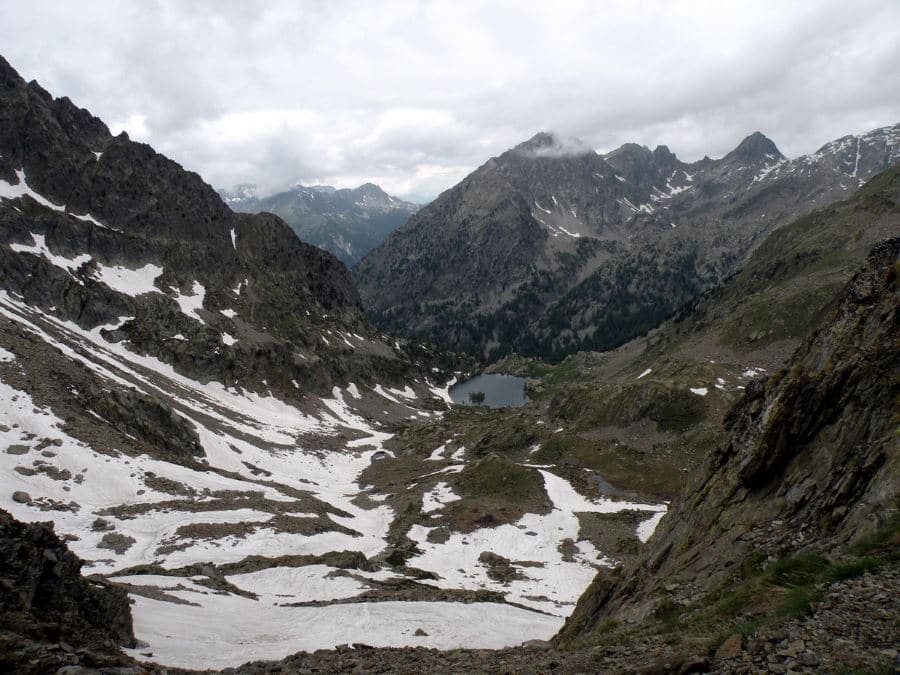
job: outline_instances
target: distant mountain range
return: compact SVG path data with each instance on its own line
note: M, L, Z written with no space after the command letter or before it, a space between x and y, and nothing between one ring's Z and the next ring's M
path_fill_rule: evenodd
M377 185L367 183L353 189L340 189L321 185L309 186L297 185L293 189L259 198L255 184L241 184L228 191L219 191L222 198L234 211L250 213L271 212L285 220L302 240L332 253L348 266L353 266L367 253L384 241L389 234L402 225L419 209L418 205L390 196Z
M851 195L866 179L900 160L900 124L829 142L814 153L789 161L763 133L753 133L721 159L683 163L663 145L653 149L630 143L602 156L580 142L544 132L490 160L415 215L361 262L354 275L365 305L374 321L386 330L424 338L494 360L511 352L556 359L579 350L612 348L654 327L678 308L735 271L748 254L771 231L801 214Z

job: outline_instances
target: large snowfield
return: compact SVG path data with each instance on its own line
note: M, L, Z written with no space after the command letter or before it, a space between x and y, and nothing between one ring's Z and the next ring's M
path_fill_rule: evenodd
M52 520L73 551L86 561L85 573L110 574L132 592L136 637L147 645L133 651L134 656L166 665L197 668L235 666L252 659L278 659L299 650L313 650L347 643L392 646L497 648L554 635L599 567L612 562L579 534L578 512L648 511L638 533L645 540L666 507L585 498L549 469L538 469L554 508L546 515L527 514L517 523L453 534L442 544L428 542L428 526L414 525L407 534L423 552L406 563L438 577L423 582L440 588L499 591L508 602L358 601L374 581L402 577L403 572L386 566L376 571L340 570L321 564L271 566L228 575L227 582L241 591L241 595L204 585L201 578L163 573L197 563L236 564L251 557L310 556L355 550L370 558L384 552L394 513L385 498L360 482L360 474L366 469L391 436L359 413L354 404L366 396L410 407L410 414L435 415L417 408L415 390L351 384L320 400L313 412L305 412L277 398L191 380L153 357L133 353L122 343L107 342L99 328L89 331L34 309L15 296L0 291L0 314L106 381L165 399L197 430L206 460L193 468L150 457L94 448L66 433L66 421L25 393L0 380L2 506L22 521ZM423 460L455 462L441 469L422 472L433 482L423 495L423 513L434 514L459 498L441 477L462 469L466 462L463 448L445 457L443 445ZM98 276L111 287L149 293L159 267L138 269L102 268ZM477 557L489 550L515 561L529 561L524 578L504 584L491 578ZM178 298L185 314L195 314L202 288ZM565 558L558 547L565 538L574 541L578 553ZM131 574L130 567L155 564L161 574ZM16 354L3 349L0 358L5 367L16 367ZM45 255L43 243L36 237L29 253ZM295 506L298 492L309 495L302 508ZM16 491L28 493L28 503L11 498ZM446 389L431 388L433 394L446 396ZM317 444L312 438L343 440Z

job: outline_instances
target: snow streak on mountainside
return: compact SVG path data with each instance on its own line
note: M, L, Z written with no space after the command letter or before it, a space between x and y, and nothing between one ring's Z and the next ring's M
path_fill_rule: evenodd
M403 224L418 210L419 206L390 196L376 185L368 183L353 189L338 189L328 186L309 186L297 185L293 189L265 197L258 197L254 185L237 185L233 190L221 192L223 199L234 211L250 213L271 212L283 218L302 240L328 251L344 262L348 267L356 264L371 250L383 242L390 233Z
M489 161L423 209L360 263L355 276L366 308L380 327L475 352L492 359L514 352L557 359L576 350L611 348L653 327L685 303L733 272L768 232L804 213L850 195L863 181L900 160L900 124L832 142L813 154L788 161L768 138L757 131L721 159L683 163L663 145L653 150L629 143L603 156L544 132Z

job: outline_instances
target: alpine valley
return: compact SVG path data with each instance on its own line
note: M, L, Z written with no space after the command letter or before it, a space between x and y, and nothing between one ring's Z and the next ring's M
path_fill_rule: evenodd
M420 210L368 184L354 190L302 186L261 200L247 186L221 195L196 175L17 73L0 59L0 671L21 673L574 672L892 672L898 665L898 433L900 202L900 124L829 142L813 155L788 160L762 134L751 134L724 158L684 164L668 151L627 144L605 155L545 132L495 158ZM452 385L483 369L524 379L528 401L520 408L454 404Z

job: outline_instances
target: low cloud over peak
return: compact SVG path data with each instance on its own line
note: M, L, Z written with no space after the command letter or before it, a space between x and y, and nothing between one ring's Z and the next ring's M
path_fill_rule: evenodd
M579 139L571 136L563 136L552 131L550 132L540 132L527 141L518 145L514 150L520 155L532 157L567 157L593 153L592 149Z

